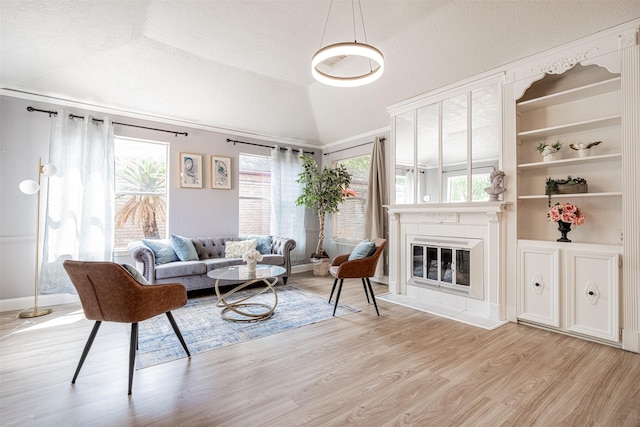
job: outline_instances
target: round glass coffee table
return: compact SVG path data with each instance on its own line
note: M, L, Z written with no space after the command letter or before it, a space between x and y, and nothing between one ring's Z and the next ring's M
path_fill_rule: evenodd
M222 318L229 321L242 322L252 322L270 318L273 314L278 302L278 298L275 286L279 277L286 273L285 268L278 266L258 264L254 272L249 272L247 265L240 265L214 269L206 274L215 280L215 291L218 298L216 306L223 307L221 314ZM275 298L272 305L261 302L250 302L250 300L270 290ZM233 294L244 289L257 282L264 282L266 287L251 288L249 295L243 296L238 299L232 299ZM226 292L221 294L220 285L231 285L240 283ZM237 316L230 315L230 311L234 312Z

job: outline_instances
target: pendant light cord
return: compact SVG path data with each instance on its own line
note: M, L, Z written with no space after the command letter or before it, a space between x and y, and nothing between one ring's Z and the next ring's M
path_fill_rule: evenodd
M361 5L361 1L359 0L358 1L359 7L362 25L365 44L368 44L367 34L366 33L366 29L363 16ZM354 24L354 34L355 32L355 22Z
M325 23L322 36L320 45L320 49L322 49L328 23L329 18L330 16L333 0L331 0L329 9Z

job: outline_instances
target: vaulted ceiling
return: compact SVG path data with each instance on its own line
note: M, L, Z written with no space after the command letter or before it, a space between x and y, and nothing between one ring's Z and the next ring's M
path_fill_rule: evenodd
M328 22L323 44L354 40L351 0L334 0L327 22L330 0L268 0L164 1L0 0L1 52L0 85L4 94L23 92L101 107L299 141L311 145L322 145L388 127L388 105L640 17L640 1L542 0L481 1L463 0L361 0L368 41L384 52L386 74L374 84L357 88L332 88L313 81L310 72L311 55L321 46L324 24ZM365 41L361 33L356 34L357 41Z

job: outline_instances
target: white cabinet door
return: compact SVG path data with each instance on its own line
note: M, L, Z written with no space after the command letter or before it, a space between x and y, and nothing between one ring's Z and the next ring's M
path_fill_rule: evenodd
M619 274L618 255L614 254L587 252L576 250L567 250L567 299L568 305L566 323L566 329L578 333L613 341L619 341L619 324L618 301Z
M518 248L519 287L519 311L518 318L554 327L560 327L559 302L559 249L551 247L534 247L522 246Z

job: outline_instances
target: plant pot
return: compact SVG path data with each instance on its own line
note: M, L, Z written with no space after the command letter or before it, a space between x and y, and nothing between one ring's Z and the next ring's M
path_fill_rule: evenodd
M311 261L313 264L313 272L315 276L328 276L329 272L330 265L329 258L312 258Z
M571 240L567 238L567 233L571 231L571 223L567 223L562 221L558 221L558 229L561 233L561 237L556 241L561 242L571 242Z
M556 156L556 154L554 153L548 153L550 154L543 155L543 162L550 162L555 160Z
M590 153L590 149L584 148L576 150L578 151L578 157L580 158L589 157Z
M256 270L257 261L255 260L248 260L247 263L247 271L250 273L254 273Z
M557 184L557 194L568 194L583 193L587 193L588 191L587 183L581 183L577 184Z

